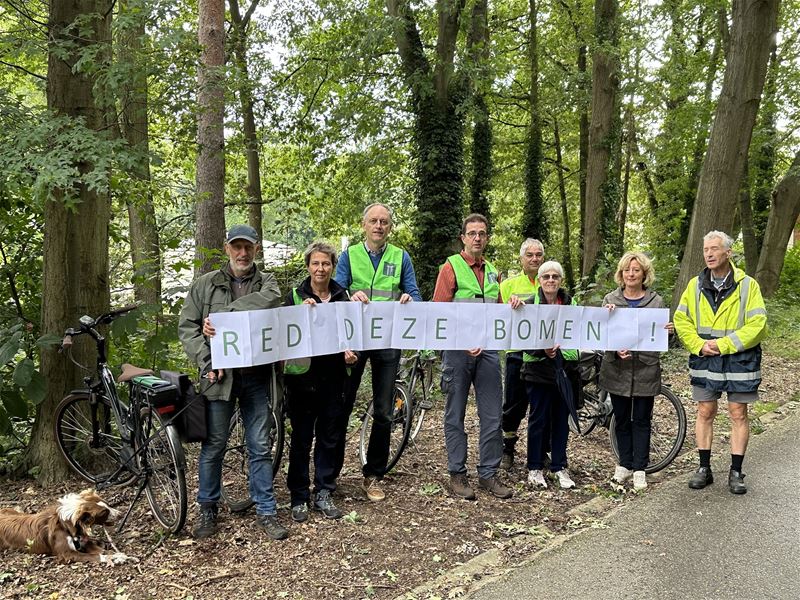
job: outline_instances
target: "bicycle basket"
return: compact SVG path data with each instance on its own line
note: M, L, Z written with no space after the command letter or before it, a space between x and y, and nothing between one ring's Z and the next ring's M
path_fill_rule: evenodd
M131 381L131 393L132 397L139 397L140 401L156 409L157 412L162 415L169 415L174 413L178 410L180 398L177 387L173 384L163 379L153 376L140 376L134 377Z

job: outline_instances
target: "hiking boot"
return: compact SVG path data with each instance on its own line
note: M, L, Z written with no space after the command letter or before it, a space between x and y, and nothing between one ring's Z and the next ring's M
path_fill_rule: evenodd
M690 489L702 489L708 485L712 484L714 480L712 472L710 467L700 466L689 480L688 485Z
M322 513L326 518L333 519L337 519L341 518L343 514L341 510L336 507L328 489L321 490L314 496L313 509Z
M741 494L745 494L747 492L747 488L743 481L745 475L739 471L730 470L729 475L728 484L730 492L737 495Z
M514 457L513 453L503 453L500 464L500 468L507 471L513 467L514 463Z
M479 478L479 486L494 496L501 499L507 499L513 497L513 492L511 488L503 484L495 475L489 478Z
M633 475L633 471L623 466L619 465L616 466L614 474L612 478L612 482L622 484L626 481Z
M274 540L282 540L288 537L288 530L279 523L276 515L257 515L256 522L257 526L266 532L269 537Z
M372 502L379 502L385 500L385 493L381 485L381 481L376 478L370 477L365 477L363 483L363 488L368 499Z
M309 511L308 506L306 503L291 506L291 516L293 521L300 523L307 521L309 515Z
M529 470L527 482L528 481L529 484L546 489L548 487L544 475L543 471L541 469Z
M216 532L217 526L216 522L217 518L217 507L201 507L198 516L194 530L193 528L192 534L195 539L204 539L210 537Z
M645 471L641 470L633 471L633 490L638 491L644 490L648 485L646 479L646 475Z
M465 473L457 473L455 474L451 474L450 479L450 487L453 494L460 498L467 500L475 500L476 496L474 491L469 484L467 476Z
M567 469L562 469L554 473L561 489L571 489L576 487L575 483L572 479Z

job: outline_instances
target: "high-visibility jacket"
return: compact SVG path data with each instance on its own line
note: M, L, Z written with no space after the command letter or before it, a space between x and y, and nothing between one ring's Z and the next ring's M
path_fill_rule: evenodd
M692 385L703 387L710 390L742 393L756 391L761 381L761 343L767 332L767 315L759 284L741 270L732 265L733 269L732 283L724 290L721 301L717 302L715 298L716 291L711 283L708 268L690 281L682 295L674 316L675 331L690 353L689 366ZM700 356L700 352L706 340L716 339L721 354L717 356Z
M537 292L539 285L538 278L531 282L529 277L524 272L516 276L503 280L500 284L500 292L503 303L507 303L512 295L516 295L522 299L528 298Z
M523 351L523 363L533 363L543 361L547 359L542 350L538 352L534 351ZM562 355L566 361L577 361L579 357L579 351L575 349L561 349ZM576 305L575 299L569 296L567 293L560 289L558 294L564 304ZM542 304L542 299L543 293L540 288L534 296L534 304Z
M351 295L359 291L365 292L371 301L387 301L398 300L402 294L400 287L403 256L403 250L391 244L387 244L376 269L374 266L363 242L349 247L348 251L350 262L352 282L350 286Z
M456 289L453 300L455 302L484 302L496 303L500 290L498 272L489 261L484 261L484 279L482 288L474 271L461 254L454 254L447 259L454 271L456 282Z

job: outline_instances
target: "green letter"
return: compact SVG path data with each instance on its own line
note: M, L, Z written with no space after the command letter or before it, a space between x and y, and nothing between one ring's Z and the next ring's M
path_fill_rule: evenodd
M225 331L223 334L223 352L224 356L228 356L228 346L231 346L236 354L239 356L241 355L236 345L238 341L238 334L234 331Z
M448 318L436 318L435 335L436 340L444 340L447 338L440 334L445 332L447 325Z
M371 320L370 335L371 339L380 339L381 335L376 335L376 332L379 332L382 326L376 322L383 321L383 317L373 317Z
M554 337L555 331L556 321L552 319L549 323L549 328L545 325L545 321L540 321L540 332L539 339L543 339L545 340L550 339Z
M344 320L345 328L345 332L347 341L353 340L354 330L354 325L350 319L345 318Z
M587 341L590 333L593 333L596 341L600 342L600 322L587 321ZM596 322L596 330L594 325Z
M268 343L272 341L271 332L273 328L271 327L267 327L262 329L262 352L266 353L272 351L273 347Z
M494 336L495 340L502 340L506 338L505 321L499 319L495 319Z
M300 328L297 324L291 323L287 325L287 347L293 347L299 344L302 338L302 333ZM297 339L293 344L292 339L292 329L296 330L297 335Z
M405 317L404 320L410 322L410 323L406 331L402 334L402 339L416 340L416 336L408 336L408 334L414 326L416 322L416 318L410 317Z
M567 339L572 339L572 328L573 320L565 320L563 324L563 331L562 338Z
M525 340L529 339L532 331L532 327L530 322L527 318L518 322L518 331L517 333L520 340ZM524 323L527 327L527 332L524 336L522 333L522 327Z

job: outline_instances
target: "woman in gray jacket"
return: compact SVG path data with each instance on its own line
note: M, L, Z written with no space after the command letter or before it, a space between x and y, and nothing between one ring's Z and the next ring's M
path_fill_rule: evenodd
M633 490L641 490L647 487L645 472L649 459L652 414L655 396L660 392L661 382L660 358L658 352L606 351L601 367L599 381L600 387L610 393L616 423L616 433L620 464L616 466L612 480L620 485L633 476ZM620 260L615 275L615 280L619 287L604 297L603 305L610 310L618 308L664 308L663 299L650 289L655 277L651 261L643 254L638 252L626 252ZM674 326L669 322L666 327L671 334Z

